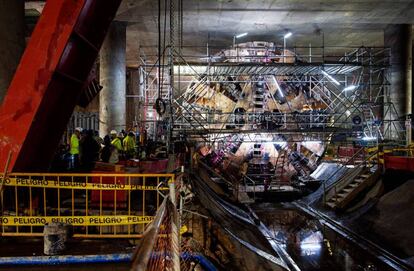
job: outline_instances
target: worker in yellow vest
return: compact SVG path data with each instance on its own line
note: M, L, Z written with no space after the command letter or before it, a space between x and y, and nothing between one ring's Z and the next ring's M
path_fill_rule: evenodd
M70 142L70 155L71 155L70 159L70 163L69 168L72 170L76 169L79 165L79 156L80 152L79 147L79 142L82 130L82 128L78 127L77 127L71 137Z
M122 135L120 132L119 136L116 130L112 130L111 133L111 140L112 138L111 144L119 151L123 151L122 140Z
M135 140L135 136L133 132L129 132L127 136L123 139L123 144L124 150L126 157L126 159L129 159L134 158L135 154L136 143Z

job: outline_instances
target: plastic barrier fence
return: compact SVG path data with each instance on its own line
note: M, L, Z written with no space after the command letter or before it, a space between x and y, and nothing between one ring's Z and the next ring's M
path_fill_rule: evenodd
M152 221L157 210L163 199L163 195L168 194L168 183L174 182L174 174L36 174L22 173L16 174L12 173L0 179L0 183L3 188L2 193L2 213L0 224L2 236L43 236L43 227L46 223L59 222L73 226L73 237L98 238L138 238L142 236L145 226Z

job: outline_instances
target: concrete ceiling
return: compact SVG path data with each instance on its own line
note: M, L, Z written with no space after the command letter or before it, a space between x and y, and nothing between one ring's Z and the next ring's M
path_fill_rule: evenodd
M294 34L289 40L290 45L307 46L311 43L314 46L321 46L324 40L325 46L383 46L383 29L390 24L414 23L414 1L400 0L395 1L353 0L349 1L337 0L213 0L201 0L195 1L183 0L184 11L183 22L183 37L184 45L190 45L205 46L208 39L210 45L229 46L235 33L247 32L250 34L239 41L241 42L255 40L282 42L284 33L289 30ZM128 31L128 64L135 65L138 50L137 44L144 46L154 46L157 42L157 1L153 0L136 1L132 0L124 0L117 16L117 20L129 22Z
M227 46L231 45L234 34L246 32L250 34L239 41L260 40L282 42L285 31L290 31L294 34L288 41L290 46L295 45L301 46L306 45L321 46L324 42L325 46L383 46L383 29L390 24L414 24L414 1L402 0L352 0L348 1L338 0L197 0L193 1L183 0L184 13L183 18L183 39L184 45L193 46L205 46L208 40L210 45ZM154 49L145 51L153 54L157 43L157 0L124 0L118 12L116 20L128 22L127 37L127 64L135 67L138 63L139 45L153 47ZM29 1L26 5L30 4L32 9L37 4L41 10L42 1ZM199 51L205 51L205 47Z

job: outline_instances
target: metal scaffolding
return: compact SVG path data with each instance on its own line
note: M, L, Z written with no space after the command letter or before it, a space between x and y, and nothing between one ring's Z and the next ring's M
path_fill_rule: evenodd
M159 72L159 68L156 64L152 64L143 58L141 58L141 62L139 72L142 76L141 82L143 89L143 120L141 120L141 127L145 127L149 136L154 140L166 140L159 135L163 133L166 126L166 122L163 117L159 115L155 108L156 102L158 98L162 99L164 101L169 101L172 92L172 88L170 82L171 79L169 75L168 65L164 65L163 70Z
M157 123L166 129L150 129L155 138L161 138L155 134L165 133L167 127L171 127L173 138L189 138L207 141L214 141L222 134L269 132L302 135L311 134L324 141L329 141L340 135L348 141L362 140L379 142L388 141L398 144L405 144L405 134L404 125L389 111L395 111L390 96L390 85L388 75L390 52L389 48L369 47L350 48L340 47L299 47L282 49L272 44L254 42L235 46L228 49L207 48L207 54L195 54L196 48L184 47L178 52L170 48L166 66L162 80L157 77L157 68L145 62L141 65L145 75L146 126ZM162 99L166 100L170 113L160 118L153 109L159 83L163 91ZM221 107L207 102L223 96L231 106ZM247 91L253 91L260 82L264 84L263 91L255 91L254 95L246 96ZM237 111L243 102L247 110ZM301 102L294 100L301 96ZM297 108L299 103L303 108Z

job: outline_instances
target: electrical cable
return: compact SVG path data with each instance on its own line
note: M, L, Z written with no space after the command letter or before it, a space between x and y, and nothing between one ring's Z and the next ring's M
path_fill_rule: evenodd
M156 99L155 106L156 111L159 115L163 115L166 110L166 105L162 98L162 90L164 79L164 73L165 59L164 59L166 47L166 28L167 10L166 8L167 4L167 0L164 0L164 22L163 31L161 29L161 0L158 0L158 53L159 51L158 58L158 98ZM161 48L163 48L163 52L161 54Z
M160 85L164 83L165 59L166 41L166 34L167 10L167 0L164 0L164 17L163 36L163 45L162 47L164 48L163 52L162 59L160 60L162 64L161 67L161 75L159 83L160 87L160 91L157 98L162 100L161 92L163 85ZM166 112L165 111L165 110L160 114L157 110L157 113L161 115ZM165 105L165 101L163 104Z
M161 62L161 0L158 0L158 79L160 78L161 66L162 65ZM160 96L161 91L160 87L161 87L159 83L158 86L158 96Z

